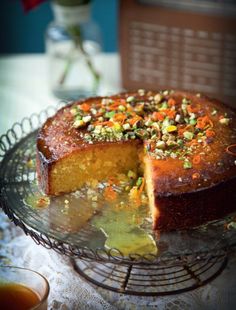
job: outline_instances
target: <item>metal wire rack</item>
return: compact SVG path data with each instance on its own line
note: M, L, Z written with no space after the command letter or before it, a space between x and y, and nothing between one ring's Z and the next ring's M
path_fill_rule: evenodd
M86 260L72 260L75 269L79 274L92 283L115 292L132 295L161 296L182 293L204 285L212 280L220 274L227 264L227 257L224 255L220 256L217 256L208 260L202 260L187 264L177 264L175 263L169 266L161 265L135 265L125 264L121 265L113 263L93 262Z
M35 161L35 142L37 130L47 118L55 113L59 106L48 109L23 120L19 123L15 123L11 129L4 135L0 137L0 205L11 221L18 226L38 244L64 255L70 256L78 273L93 283L116 292L138 295L163 295L180 293L203 285L210 281L222 271L227 263L227 256L236 244L236 234L234 229L225 230L225 225L232 220L232 216L213 222L201 227L187 231L171 232L156 236L147 225L146 229L154 238L159 250L157 255L150 254L142 255L132 253L126 256L117 249L105 249L104 244L104 235L96 228L90 224L79 228L75 220L78 208L87 208L88 202L85 197L75 197L70 194L60 198L55 198L49 208L42 209L34 208L26 203L27 197L33 195L38 191L34 165L28 165L28 160ZM63 214L62 202L69 197L73 202L70 213Z

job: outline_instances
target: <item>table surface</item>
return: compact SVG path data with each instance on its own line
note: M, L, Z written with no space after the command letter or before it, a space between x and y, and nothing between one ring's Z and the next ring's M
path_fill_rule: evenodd
M49 87L48 78L48 61L45 55L41 54L32 54L26 55L5 56L0 58L0 135L10 128L14 122L20 121L24 116L29 116L33 113L41 111L50 105L56 104L59 100L53 96ZM101 73L102 79L98 94L103 95L115 93L121 91L119 56L115 53L111 53L107 54L102 54L97 61L98 68Z
M236 257L231 257L228 266L218 278L203 287L187 293L171 296L155 298L131 297L106 291L92 286L87 283L75 273L67 258L34 244L30 237L26 237L21 230L9 222L5 215L0 211L0 263L9 263L15 265L29 267L43 273L49 280L51 287L49 302L50 309L125 309L179 309L235 309L236 303L236 282L235 278L236 264ZM0 135L10 128L14 122L20 121L23 117L28 116L58 102L57 98L52 95L48 86L47 68L47 60L45 55L16 55L0 57ZM103 77L99 94L109 94L121 91L119 58L117 54L103 54L100 59L101 71Z

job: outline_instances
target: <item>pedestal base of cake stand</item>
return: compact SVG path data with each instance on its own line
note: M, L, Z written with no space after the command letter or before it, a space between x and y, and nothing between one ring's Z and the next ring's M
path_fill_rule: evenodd
M227 255L206 260L196 261L189 264L173 264L166 266L159 264L125 264L101 262L96 262L86 259L72 259L72 261L74 268L78 273L80 275L90 282L105 289L124 294L143 296L161 296L181 293L198 288L208 283L218 276L223 271L227 264Z

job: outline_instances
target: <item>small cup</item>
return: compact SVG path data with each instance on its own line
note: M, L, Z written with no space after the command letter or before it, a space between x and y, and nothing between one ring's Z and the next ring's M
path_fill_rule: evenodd
M47 310L47 304L49 292L49 284L46 278L37 272L29 269L19 267L5 266L0 266L0 288L5 286L10 287L18 284L28 289L38 296L38 301L31 307L26 310ZM1 299L0 302L0 309L2 309L1 304Z

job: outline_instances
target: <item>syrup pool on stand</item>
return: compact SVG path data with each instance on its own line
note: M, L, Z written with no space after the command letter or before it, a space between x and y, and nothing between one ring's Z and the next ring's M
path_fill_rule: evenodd
M74 236L79 233L81 229L89 229L91 226L96 229L96 234L89 240L87 244L80 244L80 246L86 246L95 249L104 247L108 250L115 249L122 253L125 257L133 254L137 254L142 256L147 254L156 255L158 252L157 246L151 234L151 230L146 229L147 224L151 227L149 210L146 195L143 190L140 195L136 195L139 191L135 185L136 179L131 182L127 182L127 177L121 177L122 181L117 183L106 182L90 184L85 186L76 192L55 197L49 197L44 195L35 188L35 193L25 198L24 202L38 212L50 219L49 226L65 235L70 233ZM144 182L143 178L138 178L136 183L142 186ZM145 221L145 229L143 227Z
M124 256L128 256L131 254L137 254L143 256L149 254L156 255L158 251L156 244L152 236L142 228L143 221L149 216L147 205L143 204L137 205L131 201L126 193L121 193L114 201L109 203L103 208L101 216L96 216L92 219L91 223L103 232L106 237L105 246L106 249L116 249L121 252Z

